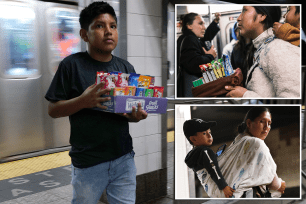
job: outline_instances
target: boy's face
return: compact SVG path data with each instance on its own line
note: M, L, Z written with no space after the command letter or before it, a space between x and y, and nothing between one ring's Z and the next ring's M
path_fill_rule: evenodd
M299 14L295 14L296 10L296 7L294 6L289 6L285 15L284 14L285 22L285 23L289 23L291 25L295 27L300 27L300 16Z
M213 138L211 134L211 130L209 128L208 130L201 132L197 132L195 136L190 136L192 137L194 138L190 138L194 146L211 146L213 142Z
M106 13L105 14L101 14L95 18L89 26L86 37L84 38L83 38L86 43L87 41L89 49L91 49L96 52L103 53L111 53L116 47L118 41L118 37L117 24L114 18L110 14Z
M257 28L263 27L263 24L261 22L263 16L261 14L257 14L257 13L254 7L250 6L243 6L242 12L241 13L237 20L238 22L238 27L240 31L240 35L246 38L256 39L255 38L261 33L258 33L259 29Z

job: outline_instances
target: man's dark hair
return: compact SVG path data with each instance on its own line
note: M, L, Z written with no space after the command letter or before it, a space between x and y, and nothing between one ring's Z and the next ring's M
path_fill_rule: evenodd
M86 7L81 11L79 20L81 28L86 30L88 31L89 26L95 18L101 14L106 14L104 13L110 14L115 20L117 24L117 18L114 10L112 6L111 7L108 3L101 1L99 2L94 2Z
M254 6L255 9L257 14L259 14L266 15L266 19L263 22L265 30L266 29L273 27L274 22L279 22L279 21L281 17L281 7L279 6Z

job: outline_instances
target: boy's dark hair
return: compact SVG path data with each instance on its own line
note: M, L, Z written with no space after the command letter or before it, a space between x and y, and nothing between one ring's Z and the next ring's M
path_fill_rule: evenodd
M115 20L117 24L117 18L114 10L112 6L111 7L108 3L101 1L99 2L94 2L89 5L86 7L81 11L79 20L81 28L86 30L88 31L89 26L95 18L101 14L106 14L104 13L110 14Z

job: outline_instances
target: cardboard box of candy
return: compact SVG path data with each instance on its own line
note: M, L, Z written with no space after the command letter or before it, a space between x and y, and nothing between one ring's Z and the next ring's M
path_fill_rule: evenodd
M132 107L135 106L137 111L138 104L140 103L143 110L144 110L148 113L156 113L160 114L162 113L166 113L167 109L167 99L165 98L144 97L133 96L110 96L111 100L109 101L103 102L102 105L104 105L108 107L108 109L104 111L107 111L105 112L120 113L128 113L132 112Z
M149 113L166 113L167 107L167 99L163 98L163 93L164 87L156 86L154 85L155 77L146 75L134 74L136 73L129 74L117 72L106 73L102 72L97 72L96 83L104 83L103 89L106 88L111 88L111 91L108 96L112 99L101 104L108 107L107 112L120 113L128 113L132 112L132 106L138 107L138 103L142 103L141 104L142 109Z

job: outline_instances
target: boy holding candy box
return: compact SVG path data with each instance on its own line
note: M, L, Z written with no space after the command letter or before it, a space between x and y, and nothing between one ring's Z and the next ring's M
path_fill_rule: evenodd
M51 117L55 118L69 116L71 127L70 143L72 147L69 153L72 160L72 178L73 194L72 203L97 203L100 198L103 191L107 189L108 203L135 203L136 192L136 169L134 161L134 155L132 143L132 139L129 133L129 126L128 122L137 122L146 118L147 114L138 103L138 111L134 106L131 114L117 114L100 111L99 109L107 109L100 103L111 99L107 97L100 96L110 92L110 88L102 89L103 83L95 84L97 70L106 73L114 71L118 71L124 73L136 73L133 67L130 63L111 54L118 42L117 21L116 15L113 8L107 3L103 2L94 2L81 11L79 20L81 25L80 36L87 44L88 50L85 52L76 53L65 58L60 64L48 91L45 97L49 102L48 112Z

